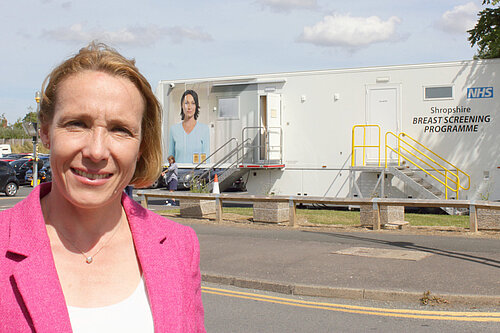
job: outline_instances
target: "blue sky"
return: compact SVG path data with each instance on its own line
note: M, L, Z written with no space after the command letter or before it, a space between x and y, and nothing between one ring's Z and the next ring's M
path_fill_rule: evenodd
M0 4L0 39L2 43L0 74L0 114L4 113L11 124L28 112L28 107L36 107L34 97L43 80L53 67L95 38L107 43L129 58L135 58L138 66L155 89L159 80L340 68L449 61L471 59L476 51L468 43L466 30L474 26L483 1L421 0L354 1L320 0L134 0L2 0Z

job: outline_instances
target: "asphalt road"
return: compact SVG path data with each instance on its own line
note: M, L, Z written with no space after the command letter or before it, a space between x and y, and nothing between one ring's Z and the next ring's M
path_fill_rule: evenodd
M25 198L31 191L33 187L27 186L20 186L16 196L12 197L7 197L4 193L0 193L0 211L9 208L13 206L18 202Z
M208 332L363 332L441 332L446 333L469 332L500 332L500 314L481 311L451 311L440 308L426 307L416 305L412 306L390 302L381 302L367 301L359 302L335 299L329 299L302 297L232 287L220 285L203 283L202 294L205 311L205 325Z

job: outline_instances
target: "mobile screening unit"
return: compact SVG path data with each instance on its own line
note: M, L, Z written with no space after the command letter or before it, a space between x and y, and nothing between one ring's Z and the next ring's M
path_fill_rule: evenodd
M500 59L410 65L268 74L165 81L160 82L156 92L163 107L163 155L165 160L169 153L171 125L180 123L181 95L188 89L196 91L199 97L200 111L197 124L208 127L209 135L201 148L189 155L189 160L178 161L181 168L202 168L211 173L218 172L221 189L242 176L249 194L264 194L340 197L396 197L500 200L500 126L498 120L500 110L499 91Z

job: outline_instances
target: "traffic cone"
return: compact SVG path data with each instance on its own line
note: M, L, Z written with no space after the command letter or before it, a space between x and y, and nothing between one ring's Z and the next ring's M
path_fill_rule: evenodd
M218 179L218 175L216 174L215 174L213 186L213 193L216 194L220 194Z

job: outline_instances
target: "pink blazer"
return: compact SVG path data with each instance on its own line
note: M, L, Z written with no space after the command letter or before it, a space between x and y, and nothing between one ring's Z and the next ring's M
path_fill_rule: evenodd
M68 332L72 331L65 301L57 274L41 209L40 198L50 192L51 184L41 184L33 190L28 197L12 208L0 213L0 332ZM194 231L190 228L166 219L143 208L124 194L122 198L122 204L127 215L139 260L141 264L151 306L155 328L155 332L204 332L204 314L201 297L201 282L199 264L199 244Z

